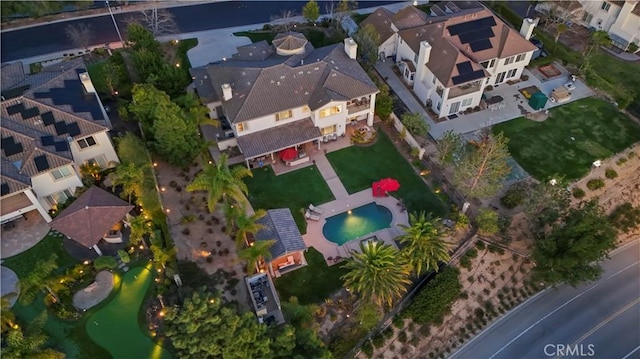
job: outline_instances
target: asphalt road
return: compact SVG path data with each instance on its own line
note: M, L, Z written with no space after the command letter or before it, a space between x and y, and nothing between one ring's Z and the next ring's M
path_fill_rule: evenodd
M450 358L456 359L541 358L586 358L623 359L640 358L640 241L636 241L615 253L603 265L605 272L599 281L576 288L562 286L542 293L509 313L464 346Z
M269 22L272 16L276 16L287 10L292 10L299 14L306 1L230 1L170 8L166 10L172 13L181 33L185 33ZM67 50L75 47L65 34L65 28L69 25L74 25L82 23L89 25L93 36L91 45L99 45L119 41L114 25L110 16L104 16L87 18L4 32L0 34L1 62L7 62ZM363 8L372 7L399 2L397 1L358 1L358 7ZM115 14L121 32L127 27L124 20L132 14ZM321 13L325 13L325 4L319 1Z

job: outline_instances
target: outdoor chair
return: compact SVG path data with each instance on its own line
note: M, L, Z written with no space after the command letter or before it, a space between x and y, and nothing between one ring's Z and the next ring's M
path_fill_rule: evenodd
M319 221L321 216L314 214L308 210L307 210L305 214L305 218L309 219L310 220Z
M312 204L310 204L308 208L313 212L320 214L324 213L324 209L317 207Z

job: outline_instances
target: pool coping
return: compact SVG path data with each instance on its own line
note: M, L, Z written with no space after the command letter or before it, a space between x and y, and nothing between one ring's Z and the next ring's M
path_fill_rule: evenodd
M375 236L386 244L390 245L397 248L394 238L404 233L399 225L409 225L408 213L399 206L399 200L392 196L384 197L374 197L370 188L349 195L345 198L338 199L319 205L314 202L314 205L322 208L325 211L319 215L319 220L307 220L307 233L302 236L304 241L307 246L316 248L324 257L327 264L332 265L337 263L334 258L338 257L347 258L351 257L351 252L355 251L358 252L360 240ZM326 222L327 218L373 202L386 207L392 213L392 220L389 228L385 228L351 240L341 245L339 245L325 238L322 230ZM327 259L332 257L332 261Z

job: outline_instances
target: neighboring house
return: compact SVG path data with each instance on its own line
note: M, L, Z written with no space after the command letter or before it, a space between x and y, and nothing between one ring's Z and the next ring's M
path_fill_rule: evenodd
M279 277L280 275L307 265L304 253L307 249L290 210L286 208L268 210L265 215L256 221L264 227L255 234L256 241L274 240L275 242L269 249L272 257L265 261L269 272L272 276Z
M134 206L112 194L96 186L92 186L59 214L51 223L52 228L87 248L91 248L95 250L97 255L103 255L97 244L104 240L113 243L109 237L111 229L118 228L121 223ZM120 239L117 243L123 243Z
M1 133L2 144L1 191L1 220L3 224L22 217L25 213L36 210L47 223L51 221L48 211L74 194L76 187L83 187L79 166L92 161L105 168L118 159L108 133L111 126L109 119L96 93L82 60L72 60L46 68L36 74L24 74L22 64L16 63L2 66L2 99L0 113L2 122Z
M230 59L191 70L196 90L201 99L210 109L210 117L221 120L226 139L219 139L218 145L221 150L237 145L247 161L268 156L273 160L277 152L290 147L337 137L345 134L346 126L352 121L366 120L368 125L372 125L375 100L378 89L356 60L357 44L348 37L343 43L315 49L301 33L289 32L276 36L271 46L265 41L239 47L236 54Z
M626 51L631 43L640 44L640 4L637 0L631 1L604 1L581 0L577 1L540 2L535 9L543 13L556 12L558 17L562 19L569 24L577 23L590 29L606 31L609 35L612 41L612 45Z
M520 33L507 25L482 5L473 1L449 2L433 5L429 16L412 5L389 17L386 11L378 9L363 22L372 24L381 36L380 40L384 46L379 49L380 58L392 56L398 67L404 80L423 105L430 108L440 117L457 114L471 108L479 106L485 87L498 85L511 80L519 79L537 47L528 41L537 22L526 19ZM389 43L396 37L396 44L393 52L387 53L393 48Z

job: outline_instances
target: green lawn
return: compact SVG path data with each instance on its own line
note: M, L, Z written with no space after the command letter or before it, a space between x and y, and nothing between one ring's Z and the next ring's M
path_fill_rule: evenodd
M233 33L234 36L241 37L248 37L252 43L261 42L259 41L266 40L270 45L276 34L271 31L245 31Z
M372 183L382 178L391 177L397 179L401 186L398 192L392 194L402 199L410 211L426 211L443 217L446 213L446 206L439 197L435 195L414 170L413 168L398 151L385 133L379 130L378 140L373 146L367 147L352 146L338 151L328 153L327 157L347 191L351 194L371 187Z
M10 268L17 274L19 278L26 278L31 272L35 263L39 260L47 259L53 254L57 254L57 262L60 272L80 262L69 255L65 250L62 243L62 238L53 236L51 231L49 234L36 245L28 250L12 257L4 259L2 265Z
M312 203L317 205L331 201L335 199L328 186L315 165L284 174L276 177L270 166L259 168L253 170L253 178L244 178L249 190L249 200L255 209L272 209L285 207L290 209L301 232L306 234L306 222L300 210Z
M305 28L305 29L300 30L316 49L322 47L342 42L345 37L340 33L335 32L332 36L327 37L323 30ZM235 36L243 36L247 37L254 43L266 40L270 45L277 34L272 31L246 31L244 32L237 32L232 34Z
M545 180L552 176L559 174L570 180L581 178L588 172L594 160L607 158L640 140L640 127L609 103L595 98L588 98L550 109L550 118L543 122L535 122L524 118L520 118L494 126L492 130L496 133L502 132L510 139L509 146L510 153L527 172L540 180Z
M340 277L349 271L343 268L343 264L338 264L328 267L322 254L312 247L304 254L308 264L307 266L288 273L275 280L275 284L281 300L286 301L293 296L297 297L300 304L308 304L321 302L335 292L342 288L343 283Z

